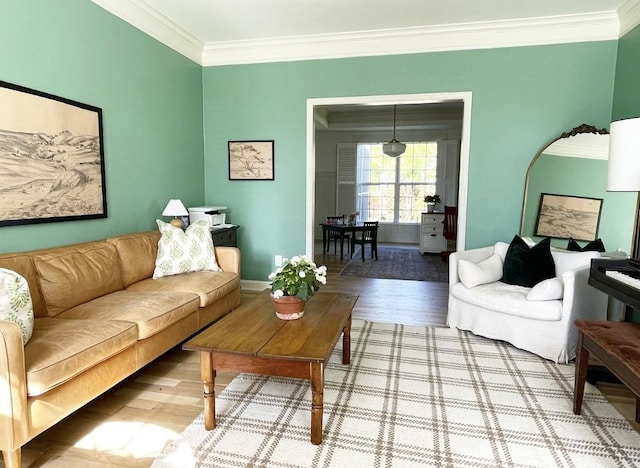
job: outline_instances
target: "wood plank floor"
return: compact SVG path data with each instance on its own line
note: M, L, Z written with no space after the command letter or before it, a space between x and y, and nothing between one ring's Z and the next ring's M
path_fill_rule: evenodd
M167 442L179 434L203 410L202 386L199 380L199 358L197 353L186 352L176 347L122 383L36 438L23 447L23 467L45 467L86 468L110 466L147 467ZM328 266L328 284L322 287L325 291L355 293L360 295L353 313L354 318L421 326L444 326L446 318L447 283L350 278L337 276L348 260L340 261L338 257L331 255L322 256L321 247L316 254L316 262ZM627 419L633 420L635 400L630 392L620 385L606 384L601 387L609 399ZM220 392L235 376L231 373L219 373L216 382L216 393ZM250 300L257 291L242 291L242 301Z

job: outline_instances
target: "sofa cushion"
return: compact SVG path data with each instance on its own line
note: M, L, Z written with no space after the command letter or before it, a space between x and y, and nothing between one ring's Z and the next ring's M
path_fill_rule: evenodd
M463 259L458 260L458 274L463 284L469 289L481 284L485 284L500 280L502 276L503 262L499 255L495 254L480 262L476 263Z
M595 251L576 252L552 249L551 252L555 264L556 276L562 276L562 274L568 270L583 267L590 266L591 259L600 257L600 253Z
M204 307L233 291L239 288L240 279L237 273L229 272L220 272L202 271L170 276L157 279L147 279L129 286L126 290L133 291L144 291L151 292L155 291L170 292L186 292L197 294L200 299L199 303L200 307Z
M480 285L468 290L462 283L457 283L451 287L451 294L459 300L487 309L493 310L507 314L538 320L553 321L561 320L562 314L562 301L558 300L540 301L528 301L526 297L531 288L514 285L509 285L502 282L495 282L490 284Z
M537 244L531 247L520 237L516 234L510 244L504 261L502 281L507 284L517 285L527 287L531 287L543 280L556 276L554 260L551 254L550 245L550 238L545 238Z
M118 253L123 282L125 288L131 284L152 277L154 271L158 248L158 242L160 238L160 232L156 230L118 236L107 239L108 242L114 245Z
M46 310L46 305L41 293L40 286L38 280L38 274L33 261L32 253L10 253L6 254L0 254L0 268L5 268L16 272L26 279L28 283L35 317L44 317L47 315Z
M117 251L113 245L106 242L91 242L53 249L42 254L34 254L34 262L39 275L40 286L46 303L49 316L55 316L62 312L75 306L118 290L123 289L123 285Z
M221 271L216 261L213 243L208 221L203 219L191 224L184 232L182 229L157 219L158 226L162 235L158 244L158 250L153 277L155 279L167 276L197 271Z
M563 298L564 290L564 281L559 277L554 277L542 281L538 283L531 289L527 295L527 300L534 301L558 300Z
M161 331L198 310L199 299L197 295L184 292L137 292L126 290L112 293L98 298L70 309L57 316L62 319L88 319L106 321L114 320L131 322L137 324L137 339L144 339Z
M25 278L11 270L0 268L0 320L7 320L15 323L20 327L23 344L27 343L32 336L34 318L31 298L28 284Z
M56 318L36 318L32 337L25 349L25 363L27 375L27 391L29 396L39 395L71 379L75 376L93 367L96 363L106 360L136 343L137 334L135 324L122 321L87 320L64 320Z

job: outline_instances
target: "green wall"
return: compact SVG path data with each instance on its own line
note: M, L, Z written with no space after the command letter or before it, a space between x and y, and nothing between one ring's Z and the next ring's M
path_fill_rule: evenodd
M552 139L584 122L600 127L609 127L617 42L606 41L574 44L358 58L212 67L205 68L203 75L205 151L205 199L207 204L225 204L231 209L230 220L241 225L239 240L243 255L243 279L265 280L272 269L274 254L289 256L305 252L306 99L326 97L471 91L473 95L470 150L469 188L466 246L470 248L492 244L498 240L510 240L518 231L526 170L533 156ZM228 181L227 140L275 139L275 181Z
M640 116L640 94L638 87L640 80L640 26L637 26L619 40L615 80L615 88L613 100L613 105L612 120L617 120L625 118L631 118Z
M103 121L108 219L75 221L0 228L0 252L27 250L107 237L116 234L157 228L155 222L169 198L181 198L187 206L202 203L204 195L202 113L202 67L189 60L87 0L11 0L3 3L0 18L0 80L9 82L102 108Z

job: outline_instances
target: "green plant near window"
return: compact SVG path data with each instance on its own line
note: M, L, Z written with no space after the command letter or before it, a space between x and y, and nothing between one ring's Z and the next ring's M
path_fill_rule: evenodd
M425 196L424 201L427 203L432 204L436 204L440 203L441 200L438 194L434 194L436 195L429 195Z

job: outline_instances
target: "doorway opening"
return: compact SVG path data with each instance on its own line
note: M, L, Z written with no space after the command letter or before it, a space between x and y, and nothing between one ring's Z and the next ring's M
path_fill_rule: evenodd
M471 109L471 92L453 92L449 93L343 97L307 99L307 149L306 162L307 166L306 183L306 253L309 258L313 258L317 222L316 215L316 184L325 175L316 173L316 156L317 144L316 123L328 119L324 124L345 130L354 123L349 121L359 114L368 113L368 130L373 131L388 132L388 122L382 121L383 109L398 105L398 114L403 107L423 109L449 107L455 103L462 105L462 112L459 148L459 168L457 185L458 227L456 245L458 250L463 250L465 245L469 152ZM342 116L342 120L338 117L330 117L330 115Z

